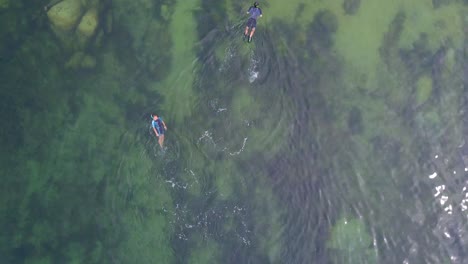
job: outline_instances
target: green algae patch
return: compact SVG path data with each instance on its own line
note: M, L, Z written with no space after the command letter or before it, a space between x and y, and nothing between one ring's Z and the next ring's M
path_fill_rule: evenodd
M284 225L282 225L282 219L286 213L284 208L280 206L278 199L271 188L266 188L263 186L271 186L271 184L265 180L268 178L261 174L255 178L256 183L251 186L255 186L254 191L254 199L251 200L255 203L256 210L253 211L254 227L254 231L260 252L266 256L270 263L280 263L281 257L281 252L283 248L283 239L285 235Z
M231 104L232 106L232 110L233 118L237 119L241 119L252 114L258 113L259 115L259 105L255 102L254 98L250 93L247 88L237 88L235 93Z
M432 8L431 1L418 0L420 1L404 1L404 9L407 17L400 41L400 47L408 49L412 48L413 43L417 41L422 33L427 36L427 45L432 52L434 52L442 45L450 44L458 48L462 47L464 35L463 20L468 8L461 3L455 3L436 9Z
M260 21L259 22L260 28L263 21L261 21L263 18L266 24L270 23L272 20L277 19L288 21L294 21L304 25L310 23L313 19L316 13L324 9L337 10L342 10L342 1L317 1L313 3L306 3L302 0L291 0L286 3L280 0L271 0L266 3L261 7L264 14Z
M217 166L216 175L215 183L216 181L217 190L218 194L221 199L227 199L232 198L236 184L240 180L236 178L242 175L236 171L234 165L232 161L226 161Z
M450 73L453 72L454 68L456 64L456 53L454 49L453 48L449 48L451 49L448 49L446 54L445 61L445 65L446 67L444 68L446 72Z
M141 263L152 263L155 259L162 263L171 263L174 259L172 250L170 245L167 241L167 232L164 217L160 216L157 216L145 219L138 212L136 207L134 214L128 213L121 218L125 225L125 230L128 234L116 254L120 260L124 263L136 262Z
M147 180L152 161L139 155L139 150L120 141L125 133L107 121L106 113L119 115L119 108L104 100L89 96L84 99L84 109L74 119L74 123L63 126L64 136L51 141L50 151L45 162L30 161L24 172L31 176L21 203L23 207L20 212L18 234L23 233L24 237L18 236L20 240L26 239L38 249L52 246L54 254L63 254L68 263L101 263L99 255L94 257L97 261L89 262L87 256L95 251L92 245L82 245L74 240L61 242L56 229L56 223L60 222L60 234L67 237L77 237L99 232L117 234L108 236L105 240L106 247L118 244L119 248L114 255L123 262L136 261L146 263L155 258L165 262L170 261L172 256L169 244L161 238L170 236L166 229L166 219L159 213L162 203L172 203L161 182L152 182ZM36 215L32 212L27 212L27 206L48 207L48 215ZM124 240L116 240L115 236L125 236ZM164 249L156 252L152 248ZM102 227L100 231L96 230L97 226ZM114 220L111 216L119 215ZM32 223L28 219L36 219ZM67 202L63 207L63 200ZM32 233L28 229L32 226ZM122 153L126 154L123 158Z
M10 5L10 0L0 0L0 9L5 9L9 7Z
M288 139L291 114L283 109L289 105L287 97L278 95L283 102L271 105L266 100L259 98L255 95L246 87L239 87L233 96L232 103L231 119L236 121L243 128L239 128L239 132L235 136L239 142L243 138L247 138L246 143L246 151L251 154L261 152L266 156L271 157L279 151L284 146Z
M139 155L140 150L134 146L126 146L126 140L133 141L134 138L127 139L128 135L107 121L107 115L121 115L119 107L110 102L87 95L84 100L85 107L76 120L75 125L68 129L58 150L57 157L50 166L61 166L52 170L56 176L55 181L73 182L74 171L85 173L88 184L97 185L101 182L107 182L104 196L106 200L110 201L111 208L101 208L110 215L120 214L118 230L112 231L127 237L119 246L120 250L116 252L117 258L124 262L135 261L146 263L156 258L164 262L172 260L172 253L166 239L169 235L166 229L167 219L159 213L161 207L172 203L170 197L162 184L153 178L148 180L147 175L151 172L152 161L147 157ZM90 198L99 196L93 188L88 191ZM127 197L118 195L122 191L127 192ZM93 199L82 199L83 203L91 202ZM128 155L118 158L123 151ZM153 247L163 249L158 251L152 251ZM112 180L106 177L114 174ZM111 131L121 131L117 133L108 133ZM73 195L75 191L68 190ZM86 168L79 171L79 167ZM74 162L81 159L80 163Z
M239 21L239 12L238 7L239 3L237 1L225 0L221 0L225 2L226 12L227 16L229 21ZM241 12L241 14L247 12L248 8L247 5L246 7L242 7ZM239 22L242 23L243 23L243 21Z
M190 254L187 263L192 264L218 263L220 263L220 256L221 250L217 242L210 238L205 238L200 234L195 234L191 239L195 246L191 248Z
M329 239L327 242L327 247L333 251L332 258L335 261L332 263L378 263L376 254L373 250L369 248L372 242L372 238L368 233L364 224L360 219L354 218L350 219L342 218L333 227Z
M379 51L379 49L390 24L398 10L398 5L393 1L362 1L359 12L353 16L342 16L338 15L339 23L338 29L335 38L335 48L345 60L345 73L346 71L345 81L357 84L362 87L373 90L377 88L377 76L376 69L382 66Z
M112 251L116 261L150 263L152 259L159 259L164 262L170 262L172 258L169 240L170 233L167 229L167 220L161 209L163 205L170 209L172 202L170 195L164 188L164 184L152 177L148 180L154 162L142 153L137 137L133 131L126 130L126 126L133 127L128 120L115 124L111 120L118 116L125 116L126 108L116 102L116 96L122 93L121 86L116 77L125 75L124 68L111 52L101 55L106 64L105 71L90 78L81 78L79 85L75 84L78 77L70 77L63 71L59 71L63 80L54 75L47 74L53 81L45 80L35 77L37 86L31 86L39 93L31 93L39 103L47 106L47 111L35 111L28 108L21 108L23 122L36 127L35 133L25 132L25 146L19 150L18 160L22 161L21 174L27 176L22 182L20 195L9 198L16 200L17 208L9 213L16 223L11 227L15 234L9 239L13 249L33 245L25 258L40 255L51 259L53 263L59 262L74 263L104 263L105 255ZM95 250L101 243L106 250ZM161 252L155 253L152 248L162 248ZM38 63L42 61L37 56L32 56ZM50 72L50 68L44 67L43 72ZM142 251L141 245L148 245ZM97 232L104 236L96 237ZM44 215L41 210L48 210Z
M226 61L231 54L230 53L231 45L230 43L226 41L227 42L220 43L216 48L214 52L215 55L218 61Z
M346 14L349 15L354 15L359 9L361 0L344 0L343 3L343 8Z
M402 13L405 17L399 42L399 47L409 49L420 39L421 34L425 34L427 41L426 46L434 53L440 46L450 43L456 47L461 47L463 39L463 23L460 10L467 9L460 4L453 4L434 10L429 0L420 0L418 1L368 1L362 2L358 14L354 16L339 17L340 22L335 39L335 47L345 59L346 77L345 79L351 83L357 83L370 90L376 90L378 83L378 77L381 73L376 72L376 69L384 67L379 51L380 47L385 44L384 36L388 29L391 22L398 13Z
M172 16L169 28L171 33L173 45L171 50L166 51L172 53L172 60L171 65L172 71L162 84L157 86L157 90L163 95L165 99L162 103L162 108L168 117L169 115L173 122L182 122L184 119L193 114L192 111L197 101L197 96L193 89L195 65L196 61L196 56L194 48L198 41L196 33L196 23L194 19L193 13L199 4L199 0L179 0L175 6L175 10Z
M292 1L287 4L280 1L272 0L263 6L265 23L267 25L275 19L298 22L297 30L304 30L304 26L309 24L317 13L326 10L330 10L336 17L338 21L337 31L333 36L333 48L337 50L344 60L345 72L345 81L352 83L358 83L361 87L372 90L377 89L377 74L374 70L383 66L380 56L379 49L390 24L398 12L414 12L418 11L419 6L426 6L428 1L418 1L417 4L408 4L404 1L361 1L359 8L354 15L347 15L343 7L343 1L321 1L313 3L303 3L303 1ZM319 39L313 39L312 42L322 41ZM259 19L259 29L263 21Z
M432 79L428 76L424 75L418 79L416 87L416 105L420 105L426 102L430 97L432 93L433 88Z
M132 41L132 46L136 51L142 44L142 42L147 31L148 26L152 23L154 19L152 11L155 7L153 1L149 1L145 0L137 1L115 0L113 4L114 6L112 11L115 23L122 27L122 29L128 32L131 37Z
M53 264L54 262L51 257L47 256L33 256L31 257L26 259L24 263L27 264Z
M252 144L248 146L247 151L254 153L257 151L262 153L265 158L271 158L281 150L292 136L290 132L291 120L291 116L287 113L283 113L279 115L274 115L263 119L258 125L254 125L253 129L248 135L248 142Z

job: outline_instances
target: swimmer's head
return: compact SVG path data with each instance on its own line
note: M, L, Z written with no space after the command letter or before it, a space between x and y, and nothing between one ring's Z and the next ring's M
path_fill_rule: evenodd
M258 2L254 2L253 6L254 4L254 7L258 7L259 5L259 3Z

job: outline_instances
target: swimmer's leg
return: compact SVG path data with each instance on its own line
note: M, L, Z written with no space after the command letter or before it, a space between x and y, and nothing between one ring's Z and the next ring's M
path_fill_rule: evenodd
M249 26L246 26L245 28L243 38L244 36L244 40L248 38L249 34Z
M251 42L253 36L255 32L255 29L257 28L253 27L250 33L250 35L248 41L249 42Z
M158 141L158 142L160 146L162 150L163 148L164 138L164 134L160 134Z

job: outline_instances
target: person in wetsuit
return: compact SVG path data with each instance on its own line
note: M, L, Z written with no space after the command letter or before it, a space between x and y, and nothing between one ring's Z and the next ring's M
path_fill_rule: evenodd
M153 119L152 122L152 127L155 134L158 138L158 142L161 147L161 149L163 149L164 137L165 132L167 129L167 127L162 118L157 116L158 115L152 114L154 115L151 115Z
M253 36L255 32L258 17L262 17L262 11L259 7L259 3L258 2L254 2L253 6L251 6L247 12L250 16L247 22L246 27L244 33L244 38L247 38L248 42L251 42ZM251 29L250 34L249 33L249 29Z

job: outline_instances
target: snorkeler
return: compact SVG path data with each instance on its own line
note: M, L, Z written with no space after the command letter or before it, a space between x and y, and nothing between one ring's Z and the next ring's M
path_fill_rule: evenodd
M161 147L162 150L163 148L164 138L164 134L167 129L167 127L163 120L161 118L154 114L155 115L151 115L153 119L152 122L152 127L155 134L158 138L158 142Z
M262 17L262 11L259 7L259 3L258 2L254 2L253 6L251 6L247 12L247 14L251 14L247 22L244 34L244 38L247 38L250 43L255 32L258 17ZM249 29L251 29L250 34L249 33Z

